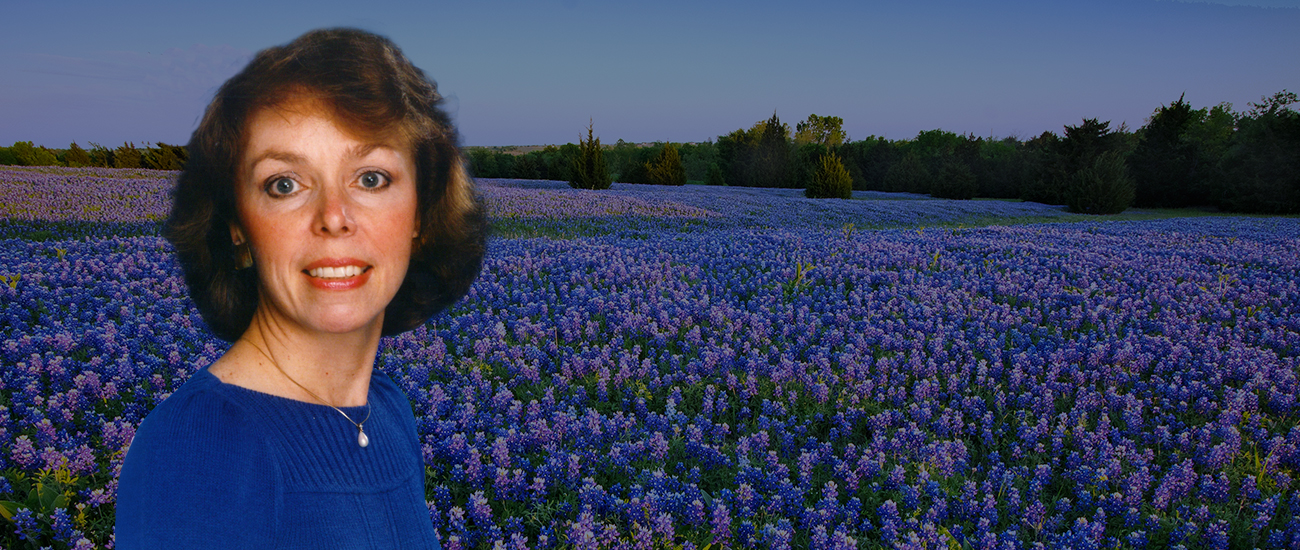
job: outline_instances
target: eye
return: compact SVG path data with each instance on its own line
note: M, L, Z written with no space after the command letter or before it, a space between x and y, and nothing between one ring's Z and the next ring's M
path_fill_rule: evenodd
M278 197L286 196L295 192L300 188L299 183L291 178L282 176L271 179L266 186L266 190L270 195Z
M388 176L380 172L374 171L363 173L359 180L360 186L365 189L378 189L386 185L389 181Z

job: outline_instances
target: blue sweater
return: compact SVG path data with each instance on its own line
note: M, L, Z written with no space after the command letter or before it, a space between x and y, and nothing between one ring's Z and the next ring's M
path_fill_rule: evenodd
M135 434L120 471L116 510L115 545L119 550L213 548L337 548L342 549L439 548L423 493L425 471L409 399L388 377L377 371L372 375L368 400L373 410L364 428L371 441L365 449L357 444L357 428L331 407L288 399L224 383L204 368L150 412ZM342 408L354 421L366 418L365 406Z

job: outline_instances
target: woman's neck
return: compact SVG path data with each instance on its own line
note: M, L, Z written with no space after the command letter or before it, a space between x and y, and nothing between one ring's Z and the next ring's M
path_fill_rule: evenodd
M341 407L364 406L367 401L368 387L378 346L382 319L361 330L342 334L312 332L285 322L279 322L259 308L247 330L225 355L209 370L224 382L292 399Z

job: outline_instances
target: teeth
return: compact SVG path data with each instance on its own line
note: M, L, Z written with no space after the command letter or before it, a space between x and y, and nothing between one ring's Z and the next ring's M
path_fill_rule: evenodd
M339 267L322 267L310 270L309 274L314 277L323 278L345 278L360 275L362 272L362 268L354 265Z

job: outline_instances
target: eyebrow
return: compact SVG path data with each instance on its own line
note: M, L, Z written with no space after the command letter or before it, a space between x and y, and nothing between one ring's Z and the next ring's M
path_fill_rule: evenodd
M266 160L276 160L290 164L307 162L304 156L292 152L270 149L262 153L252 160L249 166L254 167ZM367 144L360 144L349 149L345 154L346 157L355 159L365 157L375 150L381 148L396 149L385 143L369 143Z

